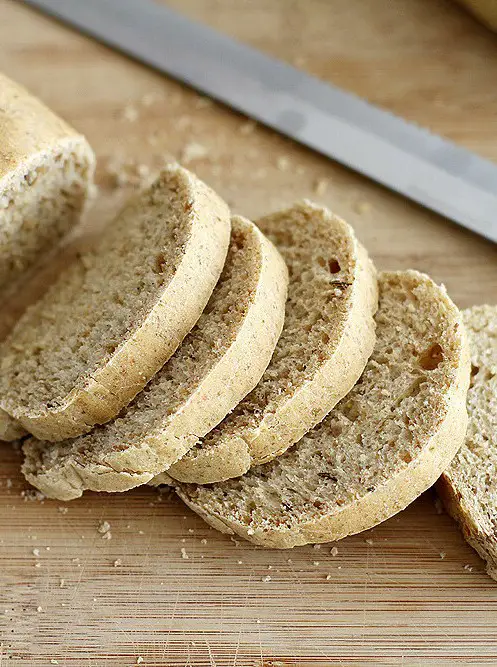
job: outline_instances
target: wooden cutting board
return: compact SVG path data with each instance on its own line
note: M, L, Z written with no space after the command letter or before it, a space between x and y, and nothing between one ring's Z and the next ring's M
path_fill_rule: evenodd
M284 551L265 551L218 534L168 494L145 487L123 495L89 495L68 504L34 497L20 475L20 454L4 444L0 474L0 666L195 666L217 666L412 665L497 664L497 584L485 575L483 564L461 537L453 522L435 504L430 492L398 516L371 531L339 542L334 557L328 545ZM88 136L99 157L99 200L87 224L86 236L78 239L2 312L1 326L6 331L14 314L47 285L59 266L104 223L134 187L116 187L116 181L134 181L172 156L184 159L228 200L234 210L252 217L304 196L320 200L353 223L380 268L417 268L444 282L460 307L497 299L497 250L492 245L267 130L246 124L245 119L41 16L12 0L0 0L0 67L28 87ZM170 5L329 81L334 82L497 161L497 38L452 4L441 0L290 0L170 0ZM111 525L109 533L98 532L103 521Z

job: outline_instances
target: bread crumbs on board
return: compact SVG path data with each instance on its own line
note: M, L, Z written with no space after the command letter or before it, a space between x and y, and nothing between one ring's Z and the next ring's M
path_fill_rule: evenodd
M321 196L324 195L327 190L328 186L328 180L324 178L320 178L315 181L314 186L314 191L317 195Z
M366 201L359 201L354 204L354 209L356 213L360 214L364 214L370 212L372 207L370 203Z
M111 527L110 523L109 522L104 520L99 522L97 527L97 531L101 534L105 534L109 532Z
M130 104L125 106L122 112L122 118L127 121L130 122L136 122L139 116L138 110L132 105Z
M242 135L248 135L253 133L257 126L256 122L252 120L248 120L241 125L239 130Z
M199 143L195 142L190 142L186 144L181 153L181 162L186 165L190 164L192 162L205 158L208 154L208 149L203 145Z

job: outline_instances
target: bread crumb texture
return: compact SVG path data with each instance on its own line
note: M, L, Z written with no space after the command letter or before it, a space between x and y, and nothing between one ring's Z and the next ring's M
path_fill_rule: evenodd
M375 336L373 316L377 306L377 283L374 267L348 225L325 208L306 201L257 221L258 226L274 243L285 259L290 277L284 327L270 364L260 382L226 419L183 458L167 471L170 476L182 481L200 483L211 483L244 474L251 466L270 460L284 451L324 417L329 411L350 389L359 377L373 348Z
M0 282L4 295L22 275L39 260L41 256L50 251L78 222L92 191L95 160L92 150L85 139L24 89L0 74Z
M87 435L53 444L31 439L24 444L25 461L22 469L28 480L51 496L66 500L79 496L84 489L112 491L121 491L146 482L171 465L222 419L257 383L269 362L283 325L288 277L285 263L275 248L250 221L235 216L232 226L231 241L224 269L205 310L196 325L177 351L146 387L115 420L97 428Z
M184 169L172 164L165 168L150 188L130 200L117 218L110 224L93 249L84 253L65 271L43 297L25 312L3 345L0 372L0 406L38 438L58 440L89 431L94 424L108 421L137 394L173 352L199 317L209 298L222 269L229 241L230 223L227 206L213 192Z
M464 536L486 562L488 574L497 580L497 360L497 306L482 305L471 308L463 313L470 340L471 364L470 385L467 402L469 422L465 441L448 469L441 478L437 487L447 509L460 525Z
M377 340L374 352L359 382L322 423L276 460L253 469L242 478L208 486L178 485L179 495L213 526L225 532L235 532L260 545L284 548L312 542L332 541L369 528L404 508L434 482L450 462L463 440L466 426L465 400L469 376L469 358L461 315L444 291L423 274L407 271L380 274L380 307L376 316Z

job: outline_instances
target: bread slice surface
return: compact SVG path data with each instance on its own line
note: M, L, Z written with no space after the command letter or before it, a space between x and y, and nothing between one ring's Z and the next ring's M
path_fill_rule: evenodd
M315 429L302 438L294 447L272 462L253 469L241 478L207 486L177 485L177 491L183 500L213 526L225 532L236 533L257 544L270 547L287 548L308 543L332 541L370 528L401 510L434 483L453 458L464 438L467 420L465 402L469 377L469 356L461 315L444 290L427 277L414 271L380 273L380 306L376 316L377 340L374 352L356 386Z
M92 150L83 136L74 130L22 87L0 73L0 300L10 293L18 281L78 223L92 192L95 158Z
M48 443L30 439L24 443L25 462L22 470L28 480L48 496L66 500L79 496L86 489L101 491L122 491L147 482L158 472L165 470L197 442L198 438L212 429L258 382L269 362L283 325L288 278L286 265L276 249L251 222L235 216L232 221L231 243L222 275L199 321L173 356L118 418L78 438L57 443Z
M222 270L229 242L230 218L227 206L213 191L186 170L176 165L169 165L149 188L130 200L92 249L82 254L59 278L43 297L24 313L2 346L0 373L0 407L39 439L55 441L87 432L96 424L110 420L139 392L172 354L198 319L209 298Z
M469 421L465 442L437 484L437 489L449 512L458 522L465 538L487 563L487 573L497 581L497 368L497 306L482 305L471 308L463 312L470 342L471 360L471 378L467 402Z
M182 481L200 483L212 483L241 475L253 466L278 456L323 418L329 411L352 387L360 375L373 348L375 337L373 316L377 306L377 287L374 267L349 226L326 209L308 202L301 202L288 209L261 219L257 224L281 252L289 268L290 278L284 328L269 366L260 382L225 420L184 457L167 471L170 476ZM155 482L165 482L164 476Z

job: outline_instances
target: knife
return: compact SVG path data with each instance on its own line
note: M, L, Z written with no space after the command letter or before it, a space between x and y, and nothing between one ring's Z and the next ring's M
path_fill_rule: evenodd
M402 119L330 84L325 83L299 70L150 0L20 0L26 4L40 10L98 40L212 97L424 206L497 243L497 165L471 152Z

